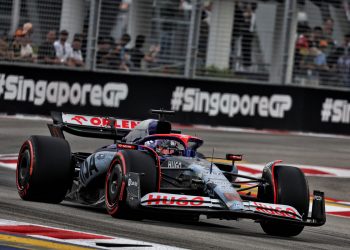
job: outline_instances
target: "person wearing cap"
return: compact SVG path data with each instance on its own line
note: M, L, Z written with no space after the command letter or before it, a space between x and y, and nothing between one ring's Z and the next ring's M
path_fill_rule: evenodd
M70 44L67 41L69 34L67 30L62 30L60 33L60 35L59 40L58 40L54 42L54 46L56 54L56 56L59 60L61 64L67 64L68 59L72 52L72 48Z
M22 28L18 28L15 32L15 33L13 37L13 41L10 46L9 58L12 60L20 60L21 56L21 51L22 41L24 36Z

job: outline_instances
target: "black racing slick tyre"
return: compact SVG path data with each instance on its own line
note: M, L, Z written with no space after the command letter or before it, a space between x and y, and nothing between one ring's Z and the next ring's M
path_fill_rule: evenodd
M127 186L125 175L130 172L140 173L140 185L141 197L148 193L157 192L159 187L158 186L159 175L157 166L155 160L149 155L144 152L133 150L126 150L118 152L112 161L106 175L105 198L106 209L110 215L117 218L136 219L141 219L140 214L133 210L128 206L126 201L127 193L126 185Z
M276 165L274 168L265 168L263 174L262 178L266 180L268 185L264 188L260 187L258 191L258 199L264 202L289 205L295 208L305 220L308 214L309 204L309 190L307 181L302 171L298 168L287 166ZM259 223L266 234L277 236L288 237L299 235L303 230L304 226L296 225L291 225L287 222L280 222L264 220ZM275 184L273 184L272 178L272 174L274 174L274 178ZM274 194L274 190L276 190L277 194ZM278 185L274 188L272 185Z
M68 142L64 139L46 136L32 136L24 142L19 152L18 161L16 171L16 183L19 195L23 200L44 202L51 203L60 203L64 198L68 190L71 186L72 182L71 151Z

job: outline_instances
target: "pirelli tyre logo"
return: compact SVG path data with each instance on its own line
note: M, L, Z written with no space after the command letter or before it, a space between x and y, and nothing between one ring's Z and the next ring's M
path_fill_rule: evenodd
M89 105L99 107L103 106L106 107L118 108L121 102L127 98L128 94L128 88L127 84L123 83L109 82L103 85L86 83L82 84L77 82L70 84L64 81L53 81L41 80L35 81L32 79L28 79L18 75L6 75L0 73L0 99L9 101L30 102L36 106L40 106L46 103L54 104L58 107L68 104L76 106L84 106Z
M290 95L274 94L270 96L248 95L249 94L240 95L233 93L207 92L197 88L186 88L182 86L177 86L172 94L171 105L172 110L186 112L205 113L211 116L216 116L220 114L226 115L229 117L233 117L237 115L248 116L271 117L280 119L284 118L287 111L291 110L292 106L292 98Z
M350 104L348 100L340 99L326 98L323 103L322 105L321 114L321 121L325 123L329 122L333 123L348 124L350 123Z

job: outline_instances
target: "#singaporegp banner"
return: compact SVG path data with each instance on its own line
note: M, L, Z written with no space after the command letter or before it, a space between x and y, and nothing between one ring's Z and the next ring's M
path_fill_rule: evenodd
M164 77L157 77L111 73L105 73L46 68L0 65L0 113L13 114L24 114L49 115L52 110L81 114L114 116L124 118L141 119L150 118L149 110L162 108L176 111L176 115L170 119L175 122L185 124L202 124L216 126L230 126L260 129L271 129L342 134L350 134L350 91L341 91L284 86L222 82Z

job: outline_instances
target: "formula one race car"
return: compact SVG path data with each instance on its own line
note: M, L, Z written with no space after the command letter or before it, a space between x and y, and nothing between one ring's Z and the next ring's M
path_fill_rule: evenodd
M159 115L159 119L148 119L140 122L132 120L76 115L52 112L53 124L48 124L51 136L31 136L20 149L16 174L16 182L20 197L25 200L58 203L65 200L96 206L104 206L112 217L141 219L147 213L166 214L175 214L179 217L186 216L197 219L201 214L211 218L235 220L242 218L248 218L259 222L263 230L268 234L282 236L295 236L302 232L304 226L321 226L326 222L324 196L323 192L313 191L312 211L309 217L309 193L307 181L304 175L298 168L282 165L280 160L266 164L260 179L238 174L235 162L242 159L241 155L227 154L226 159L233 163L214 162L196 151L204 142L199 138L173 130L170 123L164 119L166 115L170 115L173 111L153 110L155 114ZM65 139L63 132L85 137L102 138L114 140L113 144L98 149L92 153L79 152L71 153L70 145ZM258 188L257 196L251 196L249 190Z

